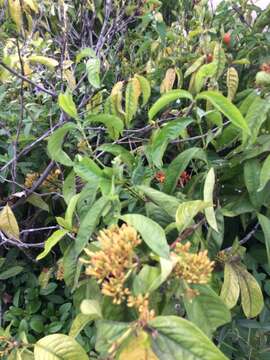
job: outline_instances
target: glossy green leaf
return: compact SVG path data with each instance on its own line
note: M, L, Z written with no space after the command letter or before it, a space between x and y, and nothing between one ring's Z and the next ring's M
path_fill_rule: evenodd
M160 271L157 267L146 265L145 264L139 273L135 278L133 284L133 291L136 297L140 294L144 294L143 295L155 290L156 289L152 286L160 276Z
M60 334L52 334L54 335L49 335L39 340L34 346L34 354L35 360L79 360L77 359L84 360L89 360L88 356L84 349L71 337L66 335Z
M76 128L75 124L71 123L66 123L68 124L65 124L60 128L55 131L49 138L48 143L48 147L47 147L50 158L64 165L69 166L73 166L73 162L70 158L62 149L62 145L65 137L68 132L73 129Z
M214 331L219 327L231 321L231 316L230 312L227 307L221 299L209 286L205 285L198 285L193 287L199 291L199 295L195 296L192 300L186 298L184 302L188 317L188 319L198 326L207 336L211 337Z
M265 99L261 99L261 98L257 96L258 97L254 97L254 101L251 104L246 114L246 121L250 129L252 130L251 135L252 142L254 143L257 139L260 129L262 125L266 120L267 118L267 114L270 108L269 101Z
M96 318L90 315L86 315L81 313L79 313L75 318L72 323L69 333L69 336L75 338L77 337L84 328L94 320Z
M163 189L165 193L172 193L174 190L178 181L179 177L186 168L191 160L194 159L199 159L205 161L203 162L207 162L207 158L205 153L203 149L199 148L190 148L180 153L169 165L166 171L166 178Z
M168 123L160 129L153 135L151 143L149 147L150 155L153 162L156 167L161 168L163 164L162 159L168 145L170 141L174 140L174 139L178 138L181 133L188 125L192 123L193 120L190 118L183 118L177 119L172 121Z
M169 247L166 238L165 233L161 226L152 220L142 215L138 214L130 214L120 217L127 223L135 228L140 234L145 243L149 246L149 248L153 251L158 255L165 258L169 258Z
M171 90L159 98L153 105L150 109L148 113L149 120L152 120L158 112L171 103L177 100L182 98L191 100L192 102L193 98L192 96L188 91L184 90Z
M268 263L270 266L270 220L265 216L261 214L258 214L258 219L263 231L264 235L266 249L267 253Z
M212 206L205 209L205 213L206 219L209 225L217 232L218 232L217 222L216 220L215 213L213 205L213 195L215 183L215 175L214 170L212 167L207 174L204 185L204 201L212 204Z
M44 251L39 254L36 259L39 260L40 260L46 256L48 255L48 254L55 245L68 233L68 230L60 229L58 230L56 230L45 242Z
M221 94L221 93L213 91L205 91L197 95L196 99L199 100L203 99L208 101L219 111L225 116L236 126L240 128L246 133L250 134L250 130L247 123L245 119L242 115L241 113L235 105L231 103L232 102L225 97Z
M241 294L241 302L244 313L248 319L249 318L256 317L262 311L264 304L262 292L260 286L256 280L244 267L240 266L234 266L237 273Z
M61 109L68 115L73 118L77 118L78 116L76 106L73 100L72 95L69 91L64 92L66 93L61 93L58 98L58 103Z
M260 186L258 190L259 191L263 190L266 185L270 179L270 155L268 155L268 157L264 160L260 173Z
M182 232L184 230L189 226L190 226L192 222L194 217L200 212L201 212L210 206L211 206L211 203L200 200L193 200L195 201L190 201L181 203L178 208L176 214L175 219L178 230Z
M65 220L68 225L69 228L72 229L72 221L74 213L74 212L76 208L77 203L80 196L80 194L76 194L70 199L65 215Z
M99 88L100 86L100 60L97 58L91 58L87 60L86 64L86 68L88 80L91 85L95 88Z
M220 296L229 309L232 309L236 304L238 300L240 293L240 289L238 281L238 276L236 271L232 265L226 261L224 269L224 281L222 287Z
M101 123L105 125L107 127L108 131L110 137L115 140L119 138L119 136L123 130L124 126L123 121L118 117L114 115L106 114L98 114L94 115L88 115L86 121L92 123Z
M149 322L149 326L156 331L152 331L152 348L159 360L229 360L208 338L198 327L185 319L174 316L159 316Z

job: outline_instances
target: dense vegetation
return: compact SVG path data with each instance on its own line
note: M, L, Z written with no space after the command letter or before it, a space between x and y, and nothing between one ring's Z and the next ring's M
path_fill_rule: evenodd
M248 0L222 1L215 12L207 1L173 0L0 0L0 253L0 357L10 360L103 359L220 360L231 359L268 360L270 351L270 26L270 6L263 11Z

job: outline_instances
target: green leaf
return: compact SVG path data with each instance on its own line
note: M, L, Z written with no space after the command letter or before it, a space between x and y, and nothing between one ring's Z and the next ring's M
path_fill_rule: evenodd
M208 338L202 331L193 324L185 319L174 316L159 316L149 322L149 326L156 331L152 331L152 348L159 360L229 360Z
M206 64L200 67L200 68L196 74L195 78L195 82L194 84L196 93L198 93L202 88L204 86L207 79L213 77L215 74L217 70L217 65L215 62L211 62L213 63Z
M83 300L80 306L80 309L83 314L88 315L94 315L98 318L102 318L101 308L98 301L94 300L84 299L86 300Z
M122 146L117 144L103 144L97 149L103 151L108 152L116 156L120 156L121 160L125 163L131 168L133 167L135 163L135 159L132 153L126 149Z
M205 180L204 187L204 201L212 204L212 206L205 209L205 213L206 219L209 225L217 232L218 232L217 222L216 219L213 204L213 194L215 183L215 175L214 170L215 169L211 168L208 173Z
M270 179L270 155L268 155L268 156L263 163L260 174L260 186L258 190L259 191L263 190L266 185Z
M158 255L165 258L169 258L169 254L170 250L166 238L165 233L161 226L152 220L142 215L138 214L129 214L121 217L122 220L126 222L133 227L141 234L142 238L152 251L153 251Z
M179 99L184 98L188 99L192 101L193 99L192 95L187 91L185 90L171 90L159 98L153 105L150 109L148 113L149 120L153 119L157 113L169 104Z
M193 220L193 219L197 214L212 205L211 204L211 203L200 200L193 200L195 201L182 202L184 203L180 204L177 210L175 218L176 219L176 223L178 230L182 232L184 230L189 226L190 226Z
M43 210L49 212L49 208L48 204L38 195L36 194L32 194L26 198L27 202L28 202L34 206Z
M102 171L96 163L91 159L85 156L86 157L81 157L77 159L74 165L74 172L84 180L88 182L96 181L100 179L103 175Z
M264 304L262 292L260 286L256 280L246 269L241 266L234 266L237 273L241 294L241 302L244 313L248 318L256 317L262 311Z
M260 181L261 165L258 159L254 157L254 159L247 160L244 165L244 176L245 184L247 188L249 195L250 200L252 204L253 204L255 208L260 209L260 208L264 202L265 198L265 191L261 192L263 191L257 192L260 187Z
M38 255L36 259L39 260L40 260L45 257L58 242L68 233L68 230L58 229L60 230L55 231L45 242L45 244L44 251Z
M143 192L146 197L155 204L160 207L167 212L170 216L174 218L180 202L177 198L166 194L162 192L147 186L142 185L140 186L136 186L136 189Z
M95 123L100 123L104 124L107 128L109 134L112 139L117 140L122 132L124 127L123 121L118 117L114 115L106 114L99 114L91 115L91 114L87 116L86 121L86 122Z
M72 170L65 179L63 185L63 196L66 203L67 204L68 204L71 198L76 194L76 190L75 175L74 171Z
M62 149L62 145L64 141L64 138L69 131L77 127L72 123L67 123L55 131L49 138L48 143L48 147L47 147L50 158L64 165L69 166L73 166L73 162L70 158Z
M17 275L23 271L25 269L21 266L14 266L0 273L0 280L6 280Z
M259 131L263 123L266 121L268 112L270 108L270 105L268 100L262 99L261 98L257 96L251 104L246 114L246 121L250 129L252 129L251 136L251 141L253 144L256 140L259 133Z
M128 331L129 331L129 326L130 326L128 322L122 322L103 320L97 320L96 323L97 332L96 339L95 348L97 352L102 354L107 355L107 352L111 347L114 342L122 336Z
M231 321L231 316L230 312L224 303L221 299L209 286L203 285L197 285L193 287L199 291L199 295L195 296L192 300L188 299L185 299L184 302L188 317L188 319L198 326L208 337L211 337L214 331L219 327Z
M160 271L157 267L146 265L145 264L139 273L135 278L133 284L133 291L135 296L138 296L139 294L143 294L143 295L155 290L156 288L152 287L152 284L156 282L156 281L160 275Z
M163 164L162 159L168 145L170 141L174 140L174 139L178 138L181 133L188 125L192 123L193 120L190 118L183 118L177 119L172 121L168 123L160 129L153 135L151 144L149 147L150 154L153 162L156 167L161 168Z
M67 250L64 255L64 278L68 286L73 286L77 271L78 265L78 258L81 252L84 248L89 240L96 227L105 208L109 204L110 200L106 197L102 197L96 201L86 214L81 222L79 230L76 239L76 241L71 244Z
M33 55L27 58L27 60L31 63L36 63L44 65L52 69L58 66L58 61L52 58L47 57L38 55Z
M97 58L91 58L87 61L86 66L87 74L89 83L95 88L99 88L100 86L100 60Z
M237 303L240 293L240 289L238 281L238 277L237 273L234 268L230 263L226 262L225 264L224 271L224 281L222 287L220 296L229 309L232 309Z
M72 323L69 333L69 336L73 338L76 338L85 327L91 322L96 319L96 318L91 315L87 315L80 313L75 317L75 318Z
M80 196L80 194L75 194L70 200L68 204L68 206L65 215L65 221L68 225L68 229L72 230L72 221L74 212L76 208L77 203Z
M88 57L96 57L95 51L92 49L88 47L87 47L83 49L77 54L76 59L76 63L80 62L83 58Z
M85 299L80 305L81 313L78 314L72 323L71 330L70 328L69 336L73 337L75 338L89 322L95 320L100 319L102 318L101 309L99 303L97 302L98 301Z
M34 354L35 360L79 360L77 359L84 360L89 360L88 356L84 349L71 337L66 335L60 334L52 334L54 335L49 335L39 340L34 346Z
M236 126L240 128L246 133L250 134L250 130L247 123L245 119L235 105L232 104L230 100L223 96L221 93L213 91L205 91L197 95L196 100L201 100L201 99L209 101L216 109L222 113Z
M135 77L136 78L139 80L142 94L143 100L142 106L145 106L149 99L151 95L151 89L149 81L144 77L140 75L136 74Z
M265 216L261 214L258 214L258 219L259 221L264 234L265 243L267 254L268 261L268 265L270 265L270 220Z
M68 90L64 93L65 94L61 93L58 98L58 102L60 107L66 114L75 119L78 117L77 109L72 97L72 95Z
M199 58L186 70L184 74L184 78L188 77L188 76L196 71L200 68L200 66L204 64L206 56L204 55Z
M166 174L166 178L163 189L165 193L172 193L174 190L176 186L178 179L181 174L186 168L191 160L194 159L200 159L206 162L207 162L207 160L205 152L200 148L191 148L184 151L177 156L170 164L167 169Z

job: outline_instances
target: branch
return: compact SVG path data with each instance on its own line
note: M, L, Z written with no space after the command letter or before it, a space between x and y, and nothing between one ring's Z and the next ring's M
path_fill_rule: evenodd
M57 94L56 93L49 90L48 90L40 85L37 84L25 76L17 72L4 63L5 62L0 61L0 66L4 67L5 69L15 76L21 79L35 87L39 90L43 92L48 94L54 98L57 98Z

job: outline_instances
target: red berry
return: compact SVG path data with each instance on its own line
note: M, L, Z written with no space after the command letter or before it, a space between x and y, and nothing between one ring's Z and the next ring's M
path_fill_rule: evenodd
M210 53L208 53L207 56L207 63L211 63L213 60L213 55Z
M223 42L227 45L229 45L231 40L231 36L230 33L225 33L223 37Z

